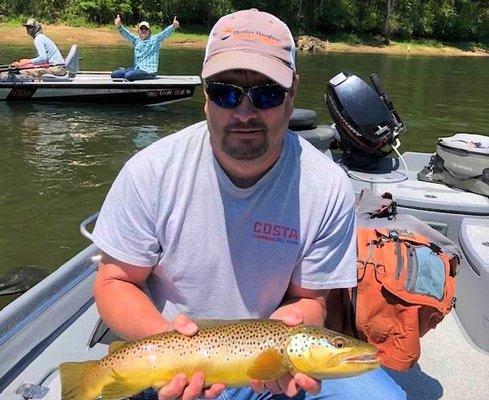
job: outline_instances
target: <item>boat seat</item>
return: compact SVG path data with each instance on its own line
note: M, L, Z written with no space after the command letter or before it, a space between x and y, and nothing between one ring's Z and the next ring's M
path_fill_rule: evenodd
M75 77L79 70L79 61L78 48L76 44L72 45L68 54L65 59L65 63L64 66L67 71L65 75L61 76L50 74L45 74L40 77L41 81L48 82L62 82L71 81Z
M65 82L73 80L69 73L65 73L67 74L61 76L50 74L45 74L40 77L41 81L46 82Z
M87 345L91 348L98 343L106 344L108 345L114 341L123 340L119 336L112 331L103 321L101 318L99 318L94 329L93 328L92 334Z
M334 126L324 125L317 125L317 115L315 111L307 109L294 108L288 124L288 128L295 133L308 141L321 151L325 152L329 150L334 141L339 141L339 134Z

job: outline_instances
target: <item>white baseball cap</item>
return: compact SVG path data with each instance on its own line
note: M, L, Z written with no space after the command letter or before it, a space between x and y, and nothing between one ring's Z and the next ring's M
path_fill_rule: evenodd
M148 29L150 29L150 24L146 21L142 21L138 24L138 28L141 28L143 26L147 28Z

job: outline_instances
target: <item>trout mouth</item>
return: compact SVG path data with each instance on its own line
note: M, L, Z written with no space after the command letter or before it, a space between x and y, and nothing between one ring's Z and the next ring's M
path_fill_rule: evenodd
M378 358L378 354L376 351L376 353L360 355L358 356L351 357L344 359L342 363L347 363L366 364L377 363L379 362Z

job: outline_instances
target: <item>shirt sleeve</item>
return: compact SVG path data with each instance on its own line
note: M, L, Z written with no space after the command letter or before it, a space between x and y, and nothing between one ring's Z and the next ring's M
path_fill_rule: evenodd
M161 42L170 36L175 30L176 29L172 26L174 25L172 24L167 27L161 32L155 35L154 34L155 39L159 42Z
M305 251L303 257L295 268L292 278L293 282L301 287L309 289L327 289L353 287L357 285L356 262L356 240L355 197L350 184L343 182L344 187L338 192L343 193L338 196L330 214L326 216L315 238Z
M117 260L130 264L143 267L152 267L157 264L161 253L161 247L156 234L154 214L154 204L148 193L144 188L152 184L150 177L141 179L135 180L126 164L114 182L105 200L96 223L92 238L93 242L103 251Z
M29 61L33 64L43 64L48 62L48 56L45 47L44 43L41 38L35 38L34 40L34 44L36 48L38 55L36 58L33 58Z
M121 25L118 28L118 30L125 39L135 44L138 38L138 37L129 31L125 26Z

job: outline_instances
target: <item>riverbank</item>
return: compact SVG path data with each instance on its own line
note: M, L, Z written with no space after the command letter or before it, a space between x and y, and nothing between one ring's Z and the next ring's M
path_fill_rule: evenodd
M396 55L458 56L489 56L489 49L475 48L461 44L452 45L439 43L429 44L421 42L398 42L394 41L388 46L382 45L381 41L373 39L364 43L351 43L351 41L332 40L321 41L322 51L333 52L368 53L376 53ZM61 47L66 47L75 43L81 46L93 47L110 46L117 46L127 44L114 27L75 27L63 25L48 25L44 24L44 32ZM0 44L19 45L28 45L33 43L22 26L0 23ZM176 47L205 48L207 36L203 34L182 33L177 31L164 43L166 47Z

